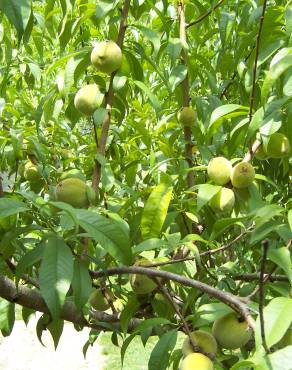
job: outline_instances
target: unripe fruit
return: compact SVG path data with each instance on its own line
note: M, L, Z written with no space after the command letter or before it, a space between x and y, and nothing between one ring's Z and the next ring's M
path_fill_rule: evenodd
M284 134L276 132L270 136L267 147L267 152L270 157L275 158L280 158L285 157L289 155L291 151L291 148L289 140Z
M185 357L181 364L180 370L213 370L214 368L212 361L206 356L200 353L192 353Z
M265 160L269 158L269 157L265 150L264 149L263 145L261 145L257 151L255 153L255 157L259 160Z
M239 321L237 315L233 312L232 312L218 319L214 322L212 330L213 334L217 341L220 346L227 349L235 349L243 347L251 338L251 332L246 321Z
M16 215L10 215L12 216L3 217L5 218L0 218L0 232L3 233L4 233L12 229L12 228L16 226L16 223L17 219Z
M164 295L160 293L156 293L154 297L151 301L151 304L153 309L157 314L160 317L164 317L170 320L174 318L174 316L175 312L173 307L169 302L164 296Z
M41 175L38 170L37 166L31 162L27 162L24 167L24 178L28 181L33 184L39 183L41 180Z
M75 108L80 112L85 115L92 115L99 106L101 104L100 93L98 86L95 84L90 84L84 86L79 90L75 96L74 101Z
M236 188L245 188L251 185L254 179L255 175L255 171L253 167L250 163L246 162L239 162L232 170L231 175L231 179L232 185Z
M68 178L79 178L81 180L86 181L86 177L82 174L80 170L76 169L70 169L70 170L63 172L60 178L60 180L64 180Z
M67 178L59 183L56 188L56 199L63 202L67 203L74 207L79 208L87 208L89 204L87 196L87 186L85 182L77 178Z
M182 125L191 127L192 126L195 124L196 118L196 113L192 108L188 107L183 107L181 111L179 111L178 116L178 120Z
M223 187L217 194L211 198L210 202L210 206L213 210L214 212L223 213L227 213L231 212L234 206L235 200L235 198L233 190L228 188Z
M230 161L223 157L216 157L212 159L211 159L209 163L207 168L207 172L209 177L215 184L219 185L223 185L230 181L231 172L232 170L232 166Z
M150 278L145 275L137 274L131 274L130 277L130 283L134 292L137 294L147 294L153 291L157 286L155 282ZM141 266L146 265L151 263L150 261L145 258L142 258L135 263L136 266Z
M63 148L62 148L60 152L62 158L65 159L69 159L72 155L71 151L69 149Z
M91 63L95 66L98 71L105 73L110 74L120 68L122 61L122 53L120 48L115 42L111 41L102 41L97 44L92 51L91 56Z
M198 330L191 333L193 340L198 347L200 347L203 352L208 353L215 355L217 351L217 343L215 339L212 334L209 333L201 330ZM192 345L191 345L189 337L187 336L184 341L183 343L182 350L183 356L186 356L194 352Z
M100 311L105 311L110 308L110 305L104 294L102 293L101 289L97 289L90 295L89 300L89 302L92 307L93 308ZM110 291L109 295L109 299L111 299L112 300L114 298L112 293Z

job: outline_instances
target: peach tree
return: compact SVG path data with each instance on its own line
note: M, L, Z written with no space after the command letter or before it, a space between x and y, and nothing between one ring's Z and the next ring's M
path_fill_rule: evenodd
M148 370L181 369L223 369L290 370L292 361L292 268L291 255L292 233L291 158L292 128L292 2L283 0L228 1L194 0L44 0L1 0L0 6L0 330L5 337L13 331L16 305L21 306L23 320L27 323L33 313L42 312L36 328L40 341L43 330L49 329L57 347L65 321L71 322L77 330L90 327L90 337L84 345L84 355L103 331L111 331L113 344L120 347L122 362L130 341L139 336L144 345L152 335L157 340L148 362ZM185 336L182 348L176 346L178 335Z

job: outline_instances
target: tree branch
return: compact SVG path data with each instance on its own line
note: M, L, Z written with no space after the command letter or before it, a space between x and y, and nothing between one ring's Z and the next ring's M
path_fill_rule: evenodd
M221 100L223 96L227 94L226 93L228 89L232 84L234 82L235 78L238 74L237 70L235 70L231 78L220 94L220 98ZM255 47L254 45L248 54L244 59L244 62L246 62L250 57Z
M181 56L183 64L187 67L188 65L188 54L185 48L186 42L187 44L186 27L184 8L184 1L179 1L178 5L179 23L179 27L180 39L183 46ZM184 126L185 151L185 158L188 164L189 169L193 167L192 160L192 132L190 127ZM183 105L186 107L188 107L190 103L189 86L189 79L188 72L186 76L182 83ZM189 170L187 176L187 182L189 188L195 185L194 176L193 172Z
M199 23L205 19L214 11L225 1L223 0L221 0L211 8L204 14L198 18L194 21L190 23L185 27L188 28Z
M2 177L0 175L0 198L4 197L4 194L2 181Z
M264 310L264 274L267 256L268 252L269 244L268 240L264 240L262 243L263 249L263 255L261 265L260 277L259 282L259 313L261 332L262 343L267 355L270 351L267 345L265 334L264 319L263 308Z
M245 156L243 160L244 162L248 162L251 161L254 155L261 145L262 144L260 140L256 139L252 145L249 149Z
M258 273L251 273L249 274L240 274L232 276L235 280L246 281L258 281L260 277L260 274ZM275 281L288 282L290 281L286 275L271 275L271 273L266 274L265 272L264 277L264 281L277 282Z
M249 115L249 119L248 126L251 123L253 115L253 109L255 97L256 82L257 76L257 67L259 55L260 46L260 42L263 25L266 10L267 6L267 0L264 0L262 12L260 20L259 28L256 40L255 61L254 60L253 75L252 89L250 97ZM251 160L253 157L255 153L259 148L261 145L261 141L257 139L255 141L250 148L243 161L247 162Z
M260 20L259 28L256 41L255 59L254 63L253 72L253 78L252 89L250 97L249 121L249 125L253 117L252 116L253 108L255 96L256 78L257 71L257 67L259 55L260 45L260 41L263 25L267 4L267 0L264 0L263 5L262 14Z
M253 329L255 328L255 323L252 317L246 304L242 302L240 298L235 296L231 293L225 292L213 287L199 281L166 271L137 266L131 267L122 266L120 267L112 268L102 271L92 271L91 273L94 278L99 278L104 276L108 276L124 274L140 274L145 275L151 277L160 277L169 280L175 281L180 284L193 288L198 289L211 296L212 297L217 299L226 304L239 313L247 322L249 326Z
M238 236L228 243L218 248L209 250L201 253L200 254L201 257L204 256L212 255L216 253L221 252L231 247L237 242L244 236L252 230L254 226L252 225L238 235ZM146 267L156 267L161 266L178 263L182 262L195 260L197 258L194 256L190 256L183 258L170 260L170 261L156 263L144 265Z
M111 74L109 86L105 99L105 106L108 112L103 122L102 127L101 136L98 143L98 148L97 150L98 154L105 155L105 150L111 119L111 113L114 95L113 88L113 82L116 71ZM130 0L125 0L125 1L121 16L121 20L119 30L117 41L117 44L121 49L123 44L126 28L127 19L130 5ZM92 185L93 189L97 192L101 176L101 166L99 162L95 159L95 163L92 180Z
M8 301L13 302L25 307L47 314L49 314L48 308L45 302L37 290L30 289L22 285L16 286L14 282L8 278L0 274L0 296ZM86 320L82 314L75 306L72 302L66 302L61 313L60 318L78 325L82 327L88 327L99 330L107 330L104 326L97 324L100 322L111 323L116 329L120 329L119 318L119 314L111 315L104 312L94 310L90 311L90 322ZM142 321L141 319L133 318L130 322L128 328L129 332L133 331Z

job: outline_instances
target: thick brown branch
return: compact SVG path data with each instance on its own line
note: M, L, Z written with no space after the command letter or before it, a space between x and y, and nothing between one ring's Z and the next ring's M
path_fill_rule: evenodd
M187 27L188 28L199 23L208 17L214 11L225 1L223 0L221 0L211 8L204 14L198 18L194 21L188 24Z
M99 278L104 276L108 276L124 274L139 274L146 275L150 277L160 277L167 280L171 280L183 285L197 289L217 299L226 304L243 316L248 323L251 328L254 329L255 325L254 319L252 317L246 304L242 302L240 298L235 296L231 293L225 292L213 287L199 281L166 271L135 266L131 267L122 266L101 271L92 272L92 274L95 278Z
M5 299L11 302L14 302L24 307L48 314L49 314L49 310L41 296L37 290L30 289L24 286L20 285L16 287L15 283L7 277L0 275L0 296ZM82 312L78 311L72 302L66 302L61 313L61 319L68 321L83 327L90 327L99 330L106 330L102 325L98 325L99 322L111 323L116 329L120 329L119 319L119 315L112 315L99 311L91 311L90 316L90 323L83 317ZM139 319L133 318L130 323L128 328L129 332L133 331L142 321Z

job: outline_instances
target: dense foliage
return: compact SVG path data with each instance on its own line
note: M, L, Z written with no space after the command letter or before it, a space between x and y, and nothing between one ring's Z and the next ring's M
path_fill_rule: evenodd
M219 348L212 353L194 340L201 355L193 355L194 361L206 361L201 369L291 369L292 357L291 321L292 317L291 285L292 281L291 243L292 237L291 155L292 131L292 2L283 0L254 1L168 0L101 0L2 0L0 5L0 298L0 329L3 335L9 335L13 329L16 302L22 306L23 320L27 321L34 311L44 312L36 328L39 339L45 327L49 329L57 346L65 320L71 321L79 331L86 325L92 328L91 335L84 347L84 354L102 330L111 331L113 344L121 346L122 359L128 345L136 335L145 343L151 335L157 336L157 343L149 359L148 370L191 369L181 362L183 352L175 347L178 331L188 334L196 329L214 334ZM91 61L92 50L97 41L115 40L122 49L121 67L110 75ZM90 109L81 112L75 98L79 88L94 85ZM235 311L240 319L238 329L232 322L224 337L224 329L215 332L223 316ZM252 171L248 181L235 177L234 166L243 161ZM208 165L213 157L225 157L230 161L225 166L217 165L211 170ZM188 106L192 108L183 119L181 109ZM225 344L228 335L232 345Z

